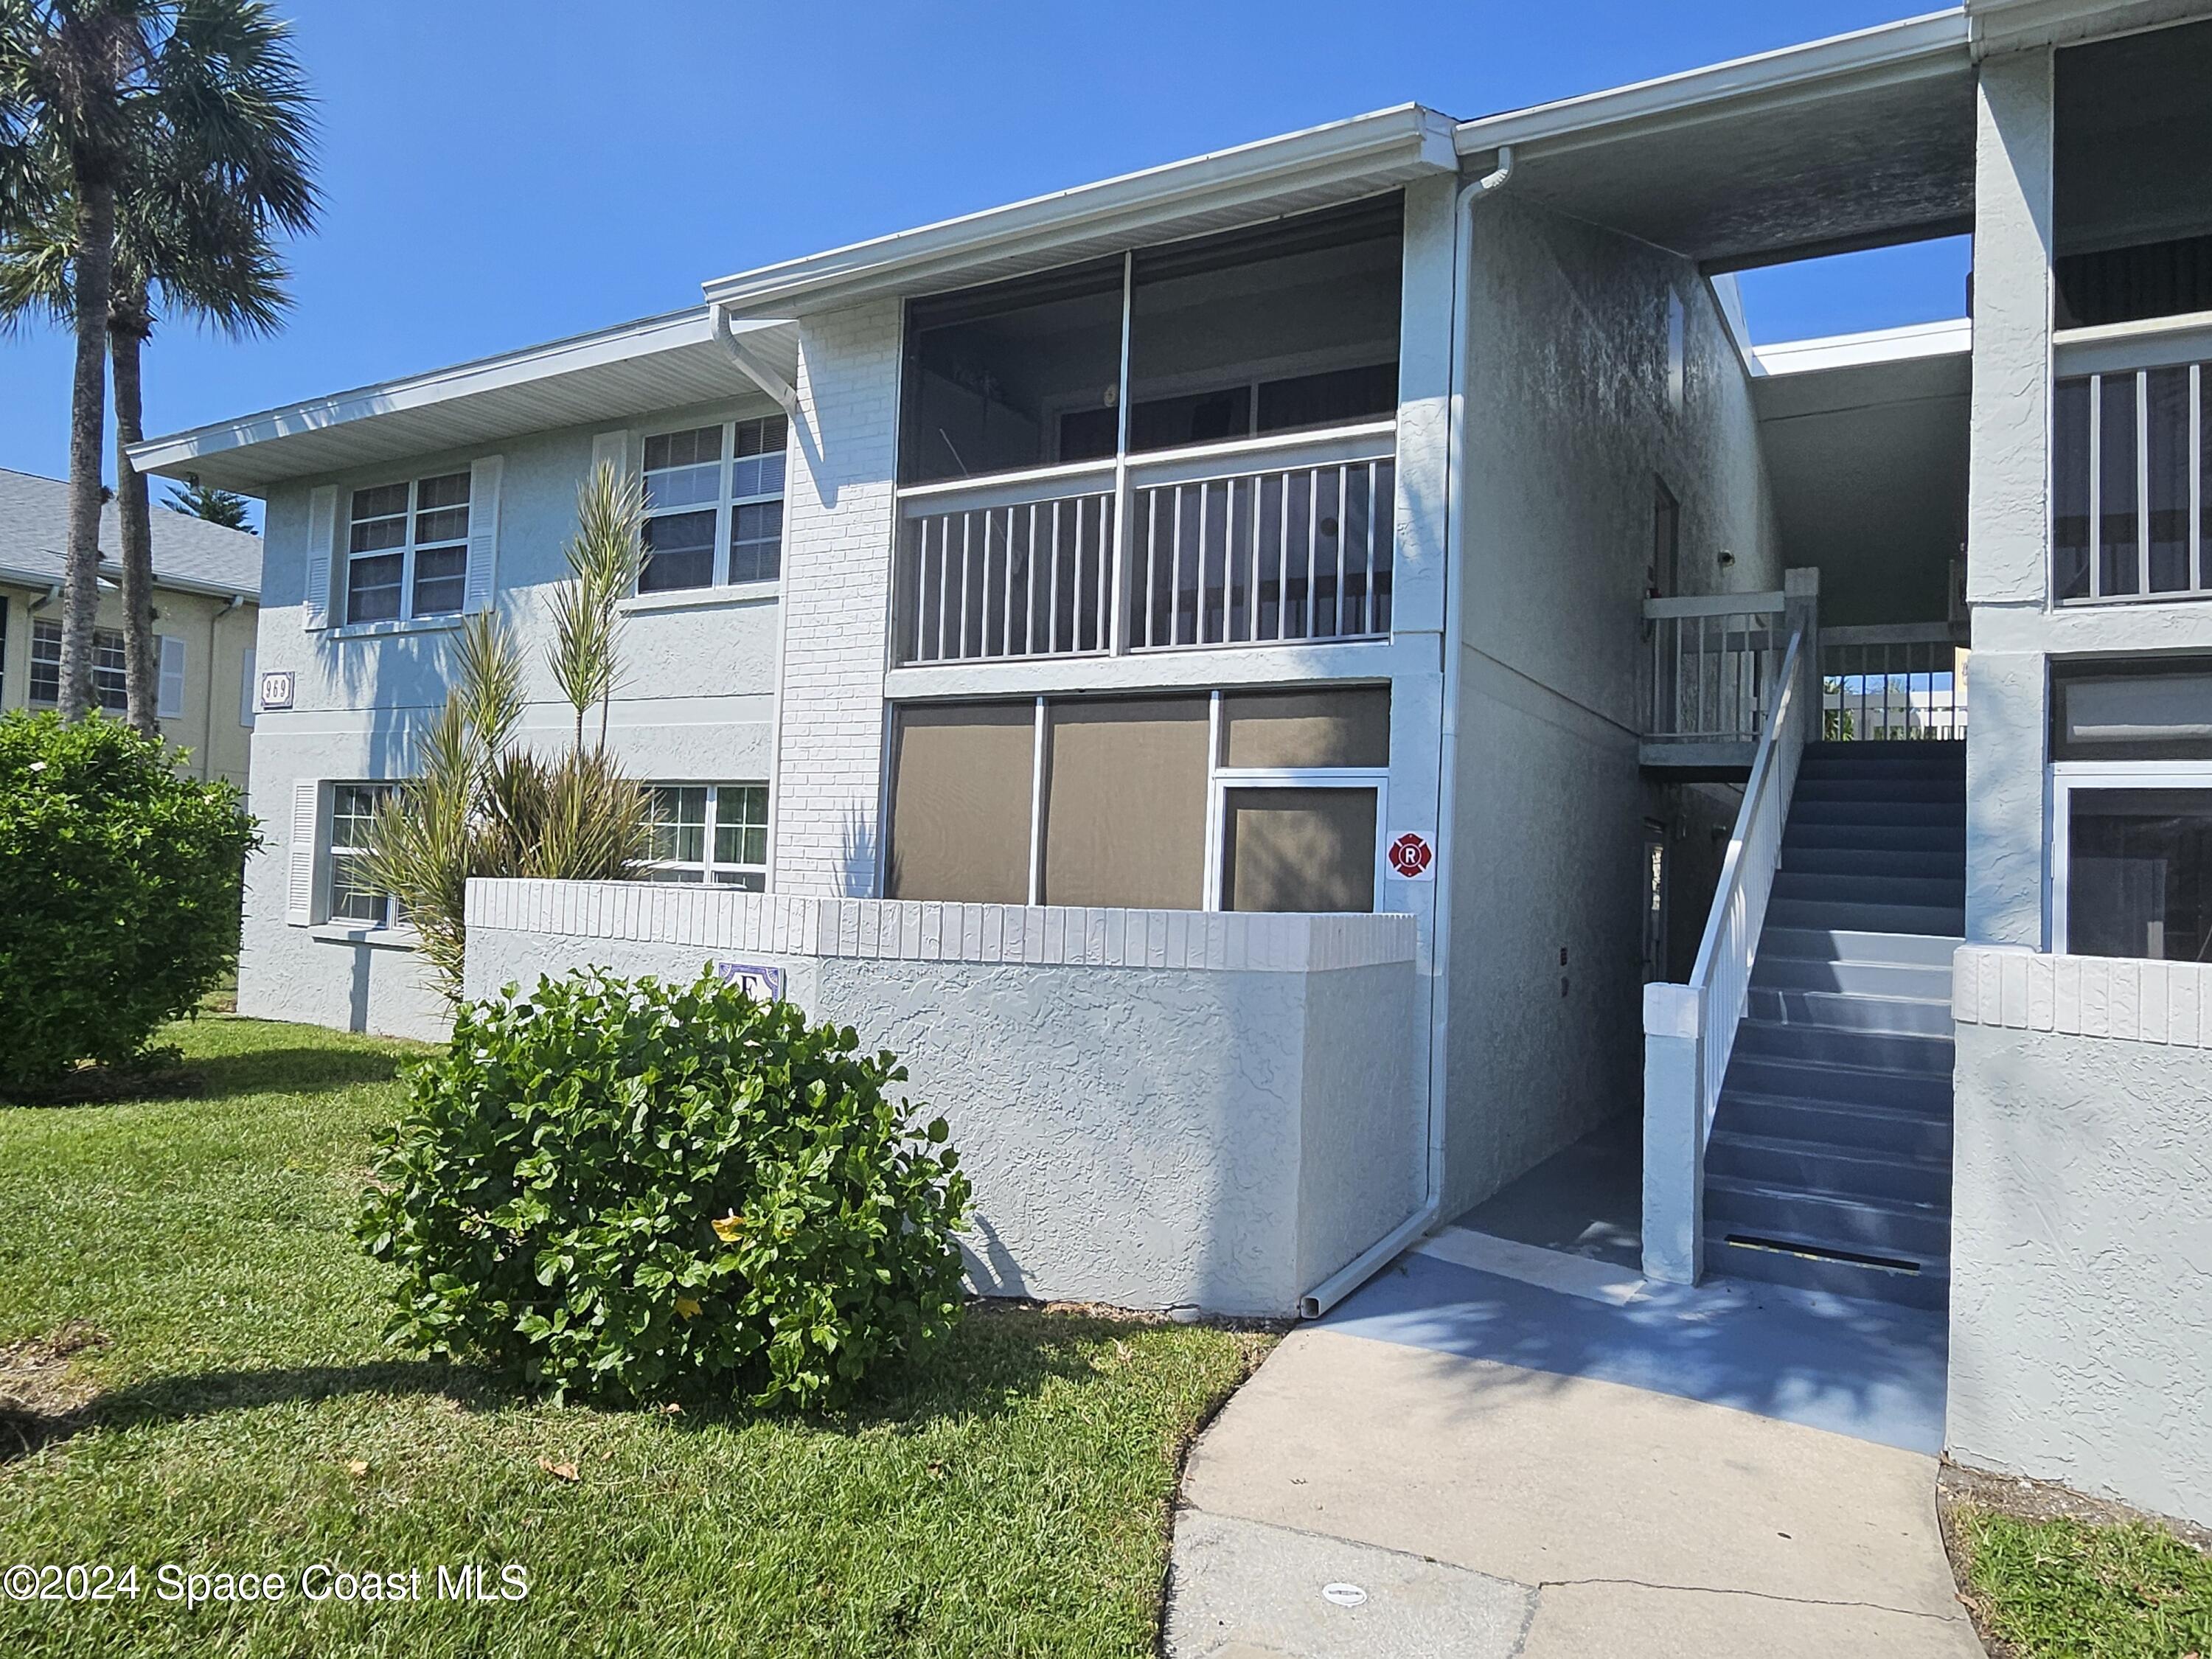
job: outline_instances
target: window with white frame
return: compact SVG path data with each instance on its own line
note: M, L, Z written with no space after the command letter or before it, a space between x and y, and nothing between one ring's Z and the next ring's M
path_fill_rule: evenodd
M2053 930L2055 948L2063 954L2212 963L2212 763L2075 763L2053 767Z
M2060 661L2051 670L2051 929L2054 950L2069 954L2212 963L2212 659Z
M124 713L128 707L125 638L119 631L96 629L94 635L93 688L94 707L111 713ZM57 620L37 619L33 623L27 701L34 704L56 704L59 700L63 625Z
M471 471L464 471L357 489L352 493L348 526L345 621L349 623L394 621L457 614L462 610L465 586L470 519Z
M392 926L398 908L392 897L369 882L362 872L362 863L370 844L374 816L391 798L397 786L387 781L334 784L330 819L328 916L332 920L379 927Z
M769 789L765 783L653 785L649 790L651 835L646 879L664 883L696 883L758 892L766 889Z
M664 592L775 580L780 576L788 422L779 415L649 435L644 440L645 556L638 583L641 592Z
M1214 910L1364 912L1375 910L1385 872L1381 856L1389 775L1389 690L1381 686L1321 686L901 705L894 720L886 885L892 898Z

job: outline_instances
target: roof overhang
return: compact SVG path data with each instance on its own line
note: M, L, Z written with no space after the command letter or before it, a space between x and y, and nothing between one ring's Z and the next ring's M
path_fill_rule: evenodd
M153 574L153 588L245 603L258 603L259 589L165 574L158 569ZM26 588L45 588L58 592L64 584L64 573L58 563L54 568L41 570L22 566L0 565L0 583ZM124 574L120 564L112 560L103 560L99 567L98 580L105 586L119 590Z
M709 282L706 298L739 316L793 316L878 298L966 286L1352 200L1458 167L1451 118L1409 104L930 225Z
M1462 123L1455 136L1462 155L1488 155L1510 144L1516 153L1515 191L1545 205L1676 252L1714 272L1970 229L1974 154L1974 70L1967 12L1955 9L1619 88Z
M1966 0L1965 9L1971 21L1973 49L1977 57L2038 47L2075 44L2207 17L2212 11L2205 0Z
M532 432L611 421L685 405L762 394L716 337L709 307L700 307L149 440L130 451L140 471L174 477L194 474L212 486L258 494L285 480L480 445ZM796 330L787 323L758 322L735 325L750 354L789 375L796 373Z

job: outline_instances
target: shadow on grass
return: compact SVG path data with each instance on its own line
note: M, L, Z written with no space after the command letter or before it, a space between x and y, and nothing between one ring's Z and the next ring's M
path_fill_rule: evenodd
M301 1046L213 1054L196 1057L190 1062L202 1085L194 1093L203 1098L270 1093L314 1093L393 1079L410 1059L373 1049Z
M658 1416L672 1401L683 1407L672 1422L688 1431L769 1421L791 1423L847 1435L874 1429L913 1435L943 1422L989 1420L1014 1413L1051 1379L1086 1380L1099 1375L1095 1358L1103 1346L1146 1327L1146 1322L1028 1307L999 1308L974 1309L951 1337L916 1359L886 1365L853 1401L836 1411L811 1413L759 1407L693 1390L671 1390L667 1401L622 1405L582 1403L573 1407L611 1416ZM27 1412L0 1401L0 1466L93 1429L119 1431L206 1419L230 1412L368 1395L444 1397L465 1411L486 1411L531 1402L534 1396L489 1370L440 1360L395 1358L353 1365L209 1372L161 1378L104 1393L65 1413Z

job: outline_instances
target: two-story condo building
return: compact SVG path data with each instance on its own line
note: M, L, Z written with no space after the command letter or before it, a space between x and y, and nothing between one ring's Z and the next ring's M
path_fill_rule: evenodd
M2205 1103L2212 1088L2212 21L2181 0L1975 0L1966 8L1654 82L1466 122L1411 105L708 283L698 308L148 442L138 461L268 499L254 798L269 842L251 871L241 1010L364 1029L433 1032L441 1022L399 918L351 870L363 823L443 696L460 618L491 606L538 642L579 483L599 459L641 473L651 512L612 739L657 800L653 888L492 883L472 898L471 986L584 960L686 971L713 957L895 1041L975 1151L981 1284L1164 1305L1321 1310L1418 1237L1643 1100L1642 1267L1655 1279L1729 1273L1922 1307L1952 1319L1952 1438L1960 1453L2212 1519L2212 1412L2176 1434L2158 1390L2205 1370L2212 1327L2173 1300L2209 1233ZM1759 264L1970 232L1975 276L1954 323L1753 349L1731 274ZM550 738L568 718L538 668L531 726Z

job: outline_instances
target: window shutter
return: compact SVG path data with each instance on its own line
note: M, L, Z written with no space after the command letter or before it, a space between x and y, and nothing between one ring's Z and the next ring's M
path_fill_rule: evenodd
M490 456L477 459L471 466L468 547L463 609L471 612L490 608L495 590L501 483L503 469L502 457Z
M338 532L337 490L334 486L316 487L311 493L302 610L303 628L311 631L330 626L334 556Z
M157 635L159 672L156 717L166 720L176 720L183 717L185 692L186 641L178 636Z
M256 647L247 647L242 654L241 693L240 716L241 727L252 728L254 724L254 707L257 689Z
M629 468L629 434L625 429L596 434L592 444L592 467L595 473L600 465L612 465L620 475Z
M295 781L288 872L287 923L295 927L311 926L315 918L315 874L318 860L322 786L319 780L302 780Z

